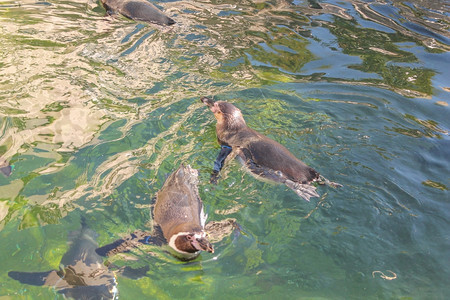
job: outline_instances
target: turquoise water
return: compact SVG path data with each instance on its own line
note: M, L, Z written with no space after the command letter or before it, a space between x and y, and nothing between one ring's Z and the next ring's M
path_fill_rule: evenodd
M156 2L177 24L169 28L135 22L119 16L106 17L100 3L90 0L40 2L26 1L0 1L0 158L14 166L11 176L0 176L0 299L63 299L53 288L25 285L8 277L8 271L44 271L58 268L72 230L79 229L81 215L97 233L100 246L111 242L128 232L149 227L151 201L169 174L184 162L200 171L199 191L211 221L234 217L243 229L215 244L215 254L204 253L192 263L182 263L157 247L133 253L133 260L117 257L113 263L123 266L150 266L146 276L135 281L118 275L119 298L206 299L447 299L450 295L450 202L449 191L450 63L449 6L443 1L320 1L180 1ZM240 108L249 126L285 145L291 152L331 180L341 183L343 188L318 187L319 197L306 202L286 187L255 180L235 160L226 165L217 186L207 182L219 147L216 141L214 116L199 100L204 95L231 102Z

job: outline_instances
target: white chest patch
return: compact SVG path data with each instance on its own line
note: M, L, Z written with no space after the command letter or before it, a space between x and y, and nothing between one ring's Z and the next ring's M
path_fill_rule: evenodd
M203 205L200 213L200 220L202 228L204 228L206 223L206 220L208 215L204 213Z

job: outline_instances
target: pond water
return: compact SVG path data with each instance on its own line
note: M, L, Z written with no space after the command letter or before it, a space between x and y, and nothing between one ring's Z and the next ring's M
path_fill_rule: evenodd
M136 229L149 229L151 202L169 174L184 162L200 171L199 191L210 220L236 219L242 230L215 244L216 253L203 253L191 263L181 262L159 248L134 253L133 260L117 259L113 263L123 266L150 266L145 276L136 280L117 275L119 298L124 299L274 299L447 299L450 295L450 137L450 62L449 5L444 1L307 1L257 0L165 1L153 2L178 23L170 28L137 22L118 16L106 16L103 6L92 0L63 1L5 0L0 1L0 164L13 166L11 176L0 175L0 299L63 299L55 289L23 284L7 276L9 271L45 271L58 268L72 231L79 229L81 216L98 235L97 242L103 246ZM295 155L329 179L343 184L342 188L317 187L321 197L305 202L285 186L259 181L244 171L236 160L226 165L216 186L208 182L219 147L215 133L215 118L199 100L202 95L229 101L240 108L249 126L286 146Z

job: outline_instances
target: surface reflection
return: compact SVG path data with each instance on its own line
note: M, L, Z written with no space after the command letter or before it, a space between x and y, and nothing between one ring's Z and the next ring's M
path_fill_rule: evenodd
M93 225L101 245L132 228L144 228L150 220L148 212L151 199L176 164L187 163L199 170L199 192L212 219L234 218L247 230L239 240L225 239L216 246L223 254L217 261L204 263L201 267L180 266L163 258L147 258L151 271L141 280L120 279L124 297L198 297L198 290L211 297L317 297L362 297L385 298L445 296L450 276L447 232L448 228L448 107L450 87L448 12L445 1L305 1L301 0L247 1L155 1L155 5L178 22L169 27L137 22L118 15L107 16L99 1L23 1L3 1L0 8L0 169L0 216L1 256L6 268L0 274L0 296L34 297L42 292L10 279L6 271L16 266L38 270L55 269L64 253L65 238L53 228L67 228L67 219L78 209L98 219ZM343 190L324 189L321 198L302 205L286 188L252 180L234 162L225 167L221 184L212 187L207 181L218 149L212 120L197 99L203 94L236 104L256 130L289 148L297 158L320 169L322 174L345 185ZM377 270L389 276L390 269L398 278L389 281L371 274Z

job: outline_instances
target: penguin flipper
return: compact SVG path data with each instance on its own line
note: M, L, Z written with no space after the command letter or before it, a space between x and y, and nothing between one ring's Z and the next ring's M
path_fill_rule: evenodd
M215 243L219 242L236 231L240 232L241 226L235 221L237 220L233 218L230 218L219 221L212 221L208 222L205 226L205 231L207 234L208 239L211 243Z
M256 164L252 158L250 151L245 148L241 148L237 156L242 160L249 171L257 177L264 179L270 180L278 183L282 183L292 189L295 193L306 201L310 201L310 197L319 197L319 195L316 191L316 187L310 184L306 183L304 184L292 181L282 172L278 170L276 170Z
M319 195L316 191L316 187L310 184L303 184L291 181L292 180L286 180L285 182L286 186L287 186L293 190L296 194L305 200L309 202L311 197L319 197Z
M130 249L136 248L138 244L143 242L150 233L145 232L141 230L137 230L125 237L117 240L112 243L106 245L98 248L94 251L101 256L112 256L119 253L128 252L132 250Z
M210 183L216 184L218 179L220 170L222 169L226 158L232 152L232 148L231 147L226 145L222 145L219 153L214 163L213 171L210 178Z
M129 243L124 239L119 239L111 243L103 246L96 249L95 248L95 252L99 255L104 257L111 256L112 256L118 253L126 252L130 251Z
M238 157L248 170L251 173L255 176L260 179L264 179L272 181L279 183L284 183L287 179L285 175L280 171L274 170L270 168L263 166L259 165L253 160L249 150L245 148L238 149Z
M48 276L52 273L56 273L55 269L50 271L44 272L26 272L12 271L8 272L8 276L24 284L34 285L36 286L49 285L46 280L50 277Z

